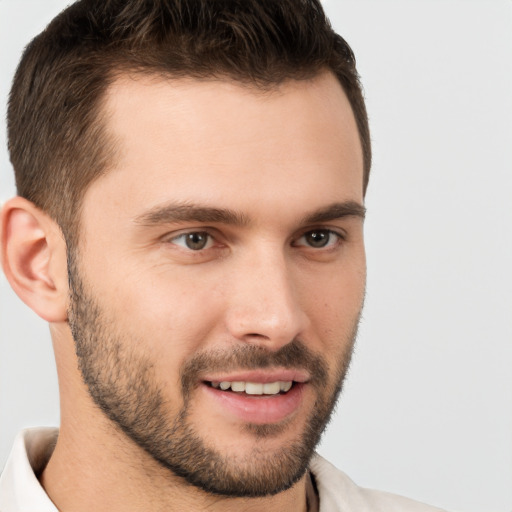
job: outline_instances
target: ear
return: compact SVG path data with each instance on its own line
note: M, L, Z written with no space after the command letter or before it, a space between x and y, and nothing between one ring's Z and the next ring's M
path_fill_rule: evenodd
M6 276L13 289L24 302L41 317L50 323L67 321L68 282L67 278L66 245L59 226L46 214L29 201L20 197L15 197L4 204L1 214L1 254L2 265Z

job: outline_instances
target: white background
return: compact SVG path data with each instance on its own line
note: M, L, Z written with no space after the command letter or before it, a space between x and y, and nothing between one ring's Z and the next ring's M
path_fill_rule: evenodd
M403 494L452 510L489 512L512 511L512 17L511 0L363 0L353 1L331 0L325 4L333 24L354 48L365 88L374 144L374 167L367 200L368 293L366 307L353 366L336 415L319 450L360 484ZM4 463L15 433L25 425L58 424L57 382L47 326L20 302L2 277L0 281L0 469ZM3 119L10 81L23 46L67 3L55 0L0 0L0 114ZM14 194L12 173L5 148L5 126L0 133L0 202Z

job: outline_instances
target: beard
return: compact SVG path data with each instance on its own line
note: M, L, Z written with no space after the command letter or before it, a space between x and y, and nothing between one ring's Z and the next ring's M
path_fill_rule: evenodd
M259 497L276 494L289 488L304 475L322 434L330 420L347 373L356 336L359 317L355 318L350 332L340 343L341 350L338 359L330 366L324 358L310 350L301 340L293 340L279 350L272 352L259 346L246 344L230 349L195 354L182 364L180 374L182 407L173 414L176 404L170 404L156 376L155 362L135 347L144 346L140 339L121 331L124 321L110 317L88 290L80 276L75 258L71 255L68 262L70 291L69 324L74 339L79 367L83 380L93 401L112 423L163 467L192 485L208 493L229 497ZM265 449L263 439L277 436L288 428L286 420L278 424L246 424L242 429L254 437L254 445L249 454L223 453L201 437L190 420L190 412L194 405L194 390L201 384L200 376L207 372L269 368L274 367L307 370L312 377L308 384L316 391L316 401L300 435L277 449Z

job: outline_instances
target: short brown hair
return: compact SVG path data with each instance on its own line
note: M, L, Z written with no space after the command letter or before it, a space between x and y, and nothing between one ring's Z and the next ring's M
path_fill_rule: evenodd
M136 72L178 77L208 78L215 77L228 78L263 88L272 87L288 79L307 79L327 69L333 72L344 89L354 112L363 152L364 164L363 191L367 186L371 161L370 139L366 109L352 51L344 39L333 31L318 0L80 0L65 9L26 48L13 81L8 108L8 144L19 194L31 201L57 221L69 243L75 239L82 196L89 185L112 164L114 147L107 135L101 117L101 104L107 88L119 73Z

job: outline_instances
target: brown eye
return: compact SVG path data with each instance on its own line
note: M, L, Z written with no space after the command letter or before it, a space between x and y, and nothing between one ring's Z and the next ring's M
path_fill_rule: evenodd
M326 231L313 231L305 234L305 239L308 244L309 245L316 248L325 247L328 243L331 237L331 233Z
M213 242L211 237L208 233L204 232L188 232L190 233L185 233L176 237L171 240L174 244L193 251L199 251L210 247Z
M295 245L302 246L306 246L319 249L331 246L337 243L342 237L337 233L327 229L319 229L317 230L313 230L306 233L296 241Z

